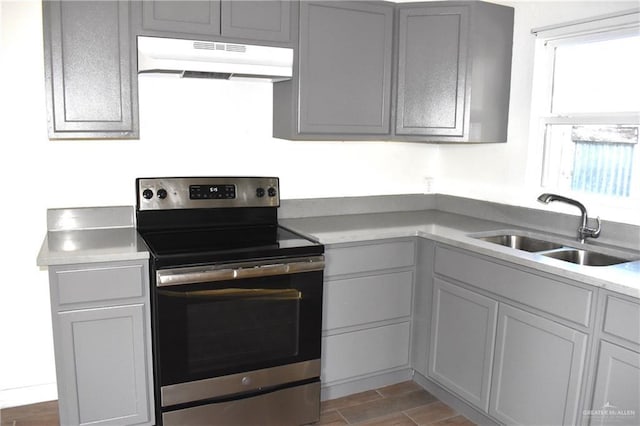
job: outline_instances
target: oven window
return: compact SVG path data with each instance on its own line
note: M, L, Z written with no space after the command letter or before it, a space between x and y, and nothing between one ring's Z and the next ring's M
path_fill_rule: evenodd
M213 364L222 369L232 366L240 359L247 363L253 363L298 355L298 327L301 293L294 289L246 289L230 288L219 290L202 290L198 292L189 292L187 297L200 301L186 305L188 364L188 370L193 373L208 371Z
M313 359L320 357L322 299L322 271L296 274L164 287L156 289L157 305L157 350L159 347L160 377L162 386L231 374Z

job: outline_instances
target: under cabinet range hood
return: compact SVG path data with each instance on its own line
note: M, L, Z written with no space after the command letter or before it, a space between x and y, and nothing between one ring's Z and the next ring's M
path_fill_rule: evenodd
M261 79L273 82L290 80L292 76L293 54L293 49L285 48L207 41L200 41L154 37L138 36L138 73L170 73L185 77L191 77L225 79Z

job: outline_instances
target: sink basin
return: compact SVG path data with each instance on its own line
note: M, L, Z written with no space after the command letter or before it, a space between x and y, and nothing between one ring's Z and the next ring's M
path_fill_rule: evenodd
M501 245L529 252L537 252L557 249L563 247L562 245L555 243L524 236L514 235L496 235L498 236L476 237L477 239L492 243Z
M600 253L576 249L569 249L546 253L542 253L542 255L548 257L565 261L580 265L591 266L608 266L628 262L629 260Z

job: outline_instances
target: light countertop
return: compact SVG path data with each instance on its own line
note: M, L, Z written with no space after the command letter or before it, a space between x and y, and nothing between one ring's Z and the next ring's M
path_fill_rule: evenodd
M134 210L132 206L108 206L106 207L90 207L51 209L47 210L47 232L37 258L37 265L43 267L54 265L148 259L149 255L148 249L142 238L138 235L135 225Z
M37 262L39 266L115 261L145 259L149 259L149 253L146 245L134 227L129 228L114 228L96 229L53 231L47 233L37 258Z
M589 240L588 244L582 244L563 235L544 233L532 229L436 210L419 210L413 211L342 215L281 219L279 224L327 245L403 237L421 237L540 271L635 297L640 299L640 260L609 266L583 266L479 240L473 236L497 235L498 231L552 240L569 247L585 248L628 259L640 259L640 251L632 251L602 244L597 240ZM133 226L131 207L50 210L49 215L50 226L37 258L38 266L145 259L149 258L148 248ZM77 223L82 223L81 229L69 229L58 225L70 217ZM108 228L99 226L108 222Z
M530 268L635 297L640 298L640 260L609 266L583 266L546 257L539 254L526 252L479 240L472 237L494 234L498 231L514 231L518 234L552 240L570 247L590 249L612 255L630 259L640 259L640 253L600 244L595 240L591 240L586 244L582 244L565 236L542 233L531 229L434 210L380 213L282 219L279 224L328 245L391 238L418 236L470 251Z

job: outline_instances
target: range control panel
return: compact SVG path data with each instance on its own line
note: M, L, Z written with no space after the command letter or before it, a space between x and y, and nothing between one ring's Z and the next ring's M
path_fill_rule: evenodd
M235 199L236 197L235 185L189 185L189 193L190 199Z
M267 207L279 207L279 179L275 177L181 177L179 178L140 178L136 180L138 210L158 210L208 208Z

